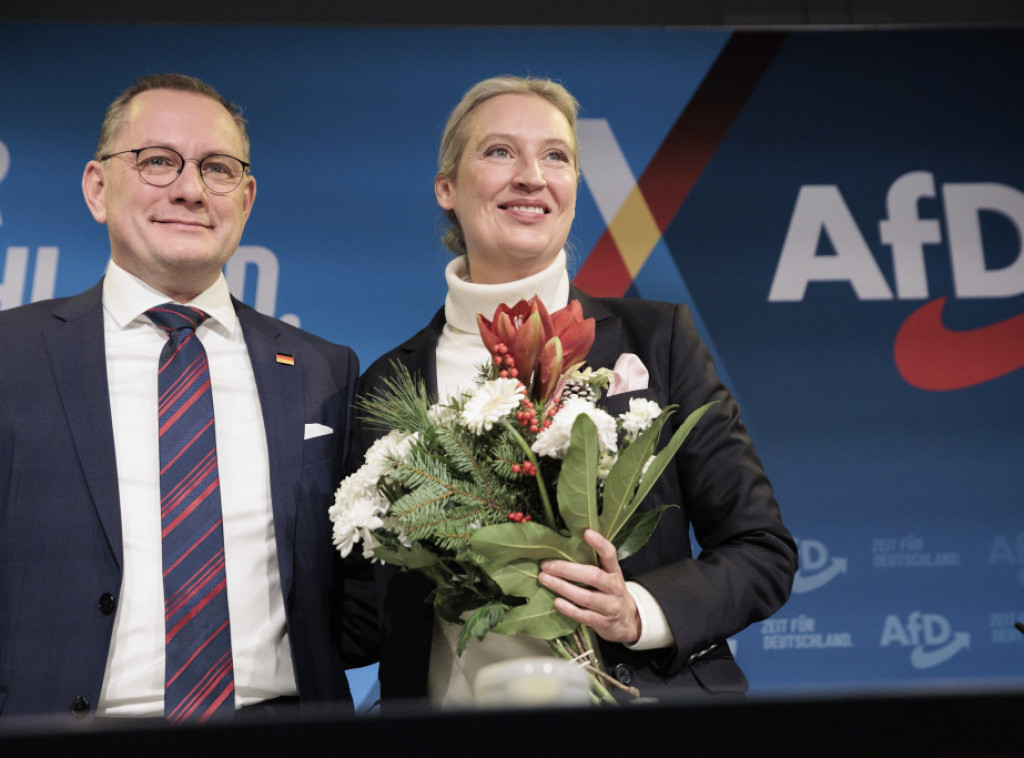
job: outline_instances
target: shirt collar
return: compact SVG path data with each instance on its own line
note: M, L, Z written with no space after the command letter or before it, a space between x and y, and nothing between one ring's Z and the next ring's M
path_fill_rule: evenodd
M511 282L498 284L480 284L471 282L468 278L468 264L466 256L457 257L446 266L445 273L448 289L445 305L445 316L449 326L460 331L476 334L478 330L476 314L480 313L490 320L498 306L503 303L511 307L520 300L528 300L536 295L550 313L568 305L569 291L569 280L566 265L566 253L562 249L549 267L528 277Z
M168 302L169 297L123 269L111 259L108 264L103 284L103 305L120 329L124 329L137 320L148 322L143 314L150 308ZM204 325L227 336L233 335L239 324L225 277L221 272L214 284L187 304L198 307L210 316Z

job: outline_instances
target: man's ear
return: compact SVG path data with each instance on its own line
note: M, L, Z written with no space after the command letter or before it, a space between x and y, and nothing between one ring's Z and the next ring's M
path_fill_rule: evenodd
M255 200L256 192L256 179L251 175L247 175L243 181L243 185L240 189L243 194L243 221L247 220L251 212L252 207Z
M107 219L105 203L105 166L100 162L93 160L86 165L82 180L82 190L87 205L95 220L99 223L105 223Z

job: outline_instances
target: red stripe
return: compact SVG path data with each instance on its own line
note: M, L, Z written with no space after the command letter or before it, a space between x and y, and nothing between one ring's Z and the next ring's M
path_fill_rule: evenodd
M611 235L610 230L606 229L595 247L576 274L574 282L579 288L596 297L622 297L632 282L632 278Z
M186 626L204 608L226 588L226 579L222 579L219 583L212 588L209 593L202 598L199 602L168 631L165 636L166 643L170 643L180 630Z
M171 491L164 493L161 506L161 517L163 524L163 536L165 536L174 528L190 513L194 510L196 505L212 492L219 484L216 455L215 450L210 450L206 457L198 463L191 471L183 473L181 480ZM189 508L176 514L172 521L171 516L177 512L182 503L189 501Z
M210 389L211 384L208 377L204 383L196 387L186 388L193 393L180 407L178 407L174 414L163 422L159 430L159 434L162 435L176 423L176 422L206 391ZM169 410L184 392L171 397L171 403L166 406L160 406L163 411Z
M178 472L179 481L173 488L162 494L162 519L166 521L169 513L173 513L178 504L187 497L190 492L203 485L203 482L215 474L215 469L217 464L216 451L211 447L206 453L203 458L195 462L192 468L186 471L182 465L182 470Z
M212 582L221 579L224 575L224 569L225 561L222 549L213 556L191 576L169 597L165 598L165 623L172 621L179 612L183 608L192 600L204 593L203 588ZM215 593L216 586L206 590L206 594Z
M167 716L168 720L178 723L187 720L192 716L209 701L210 695L220 682L224 682L224 690L215 697L211 702L221 704L234 690L233 680L223 681L233 675L233 670L230 651L226 651L196 685ZM201 722L207 720L216 708L206 707L197 719Z
M196 441L200 439L205 432L214 425L214 419L211 417L208 423L198 431L190 441L161 469L160 474L161 476L173 466L180 458Z
M210 528L210 529L197 540L170 566L163 572L163 576L165 577L176 569L179 564L184 560L201 544L222 525L222 519L218 519Z
M178 678L199 655L220 633L229 628L230 621L227 618L220 627L213 631L210 635L171 677L167 679L165 687L169 688L174 681Z
M675 216L786 39L787 33L735 32L731 36L690 101L680 115L637 183L660 231L664 232ZM622 296L633 282L607 229L577 273L574 283L589 294L596 296Z

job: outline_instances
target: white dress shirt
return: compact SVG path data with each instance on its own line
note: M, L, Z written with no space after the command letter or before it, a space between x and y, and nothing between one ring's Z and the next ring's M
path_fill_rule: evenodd
M118 597L113 636L97 713L102 716L161 716L163 712L165 646L157 409L159 355L168 337L143 312L170 299L110 261L103 285L104 337L120 496L124 555L122 584ZM224 276L190 303L210 315L196 332L207 352L212 384L224 534L236 707L283 695L297 694L287 633L272 515L268 454L260 403L248 353Z
M445 324L436 349L436 365L439 399L442 403L460 391L471 387L477 376L477 367L491 358L479 334L476 318L478 312L490 319L499 304L513 305L520 300L537 296L550 313L568 305L570 288L564 249L548 268L529 277L504 284L478 284L470 281L466 256L450 261L445 271L448 290L445 305ZM460 657L456 652L456 644L462 629L436 620L429 669L428 691L431 701L448 706L466 705L472 701L472 686L478 671L488 664L519 657L552 655L547 641L520 635L489 634L483 641L472 640ZM627 587L638 606L642 628L641 637L631 648L638 651L674 645L674 638L663 611L653 596L639 584L627 581Z

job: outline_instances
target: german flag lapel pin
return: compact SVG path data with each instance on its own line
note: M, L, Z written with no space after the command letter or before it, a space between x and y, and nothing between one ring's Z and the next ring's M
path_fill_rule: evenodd
M293 355L282 353L276 353L276 363L291 366L295 366L295 359Z

